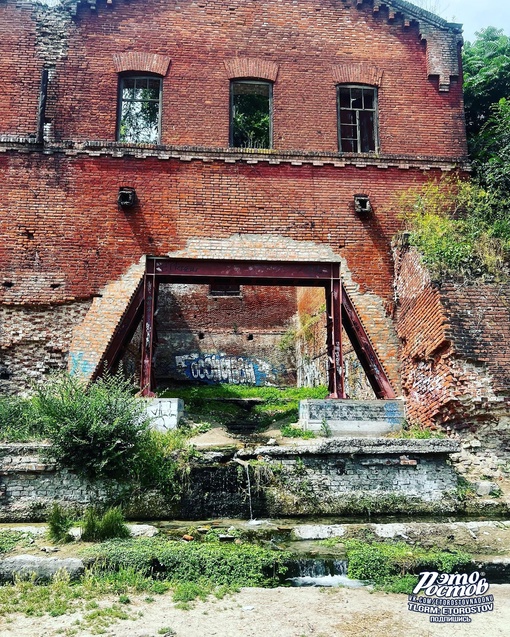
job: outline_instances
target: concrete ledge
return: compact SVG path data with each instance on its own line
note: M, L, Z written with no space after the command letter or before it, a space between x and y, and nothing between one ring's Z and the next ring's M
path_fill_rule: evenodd
M305 430L319 432L326 425L332 435L379 436L400 431L405 417L404 402L399 400L368 400L308 399L300 401L299 416L299 424Z
M338 437L315 443L297 444L292 447L284 446L264 446L241 449L236 455L241 458L249 458L261 455L268 456L326 455L331 454L362 455L371 454L411 454L415 455L444 454L459 453L460 445L456 440L436 438L427 439L377 438L362 438Z

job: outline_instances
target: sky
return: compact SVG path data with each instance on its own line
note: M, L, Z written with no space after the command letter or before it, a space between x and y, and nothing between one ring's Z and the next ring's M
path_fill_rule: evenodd
M503 30L506 35L510 36L510 0L428 0L428 6L432 7L433 12L437 14L451 22L457 22L463 24L464 34L464 40L472 42L475 38L475 32L488 26L493 26ZM424 7L427 8L427 2L424 2Z

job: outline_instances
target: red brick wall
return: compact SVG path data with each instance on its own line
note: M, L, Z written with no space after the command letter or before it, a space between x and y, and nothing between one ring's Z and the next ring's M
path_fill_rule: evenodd
M13 2L0 2L0 76L1 80L0 99L0 135L22 135L35 134L37 126L36 119L42 63L41 59L35 54L35 25L31 17L31 9L26 5L21 7Z
M0 171L4 195L0 200L0 301L10 305L43 305L50 307L97 296L147 254L161 256L178 251L184 257L190 241L205 243L237 236L272 236L304 246L324 247L343 258L351 295L358 295L362 318L383 360L390 361L389 377L398 385L395 342L390 332L394 269L389 241L399 228L398 193L453 168L466 151L460 83L453 77L449 92L439 91L438 77L429 77L432 59L415 20L406 25L400 14L391 19L385 6L376 13L370 1L357 8L354 2L273 0L250 2L152 0L108 3L98 0L96 12L80 1L76 15L0 0L0 73L3 93L0 102L0 134L23 135L36 131L38 95L42 63L55 65L50 82L47 115L53 126L44 150L0 140ZM162 143L167 146L130 148L115 143L118 72L136 59L157 55L147 68L163 70L170 59L163 90ZM229 144L229 81L236 68L264 69L274 80L274 150L267 152L220 151ZM347 157L337 154L336 82L372 82L379 85L380 155ZM125 212L116 203L120 186L136 187L138 205ZM368 193L374 213L362 217L354 211L353 193ZM298 259L314 259L315 252L300 251ZM291 258L284 248L275 258Z
M395 199L399 192L415 184L424 183L431 175L417 170L368 168L361 170L349 165L344 168L239 163L233 166L222 161L214 162L121 158L8 153L0 155L0 168L5 196L0 199L0 231L4 239L0 245L0 264L2 280L11 281L12 287L0 287L0 300L16 303L61 302L75 298L88 298L99 291L104 284L117 278L144 254L162 255L185 247L190 237L225 238L237 232L284 235L293 239L327 244L346 259L354 278L363 287L390 301L393 293L392 286L393 266L389 241L400 226ZM136 187L139 205L128 213L117 206L117 193L122 184ZM353 192L362 190L370 195L375 213L364 219L354 212Z
M508 371L510 367L510 284L500 285L479 282L471 283L448 281L440 285L432 282L416 251L404 248L397 252L397 285L398 307L397 331L401 341L402 380L410 419L431 426L442 424L462 429L467 427L476 430L484 423L500 423L490 434L496 436L507 430L510 413L510 390Z
M106 6L99 1L96 12L81 4L71 32L68 55L58 66L58 106L54 115L57 138L115 140L117 77L113 61L114 54L126 51L148 52L171 57L171 64L164 81L162 140L164 144L222 147L229 146L229 75L224 63L238 57L261 58L277 63L279 70L274 89L274 148L337 152L335 69L339 64L366 63L379 69L383 76L379 99L380 139L382 153L456 157L466 154L460 84L455 80L447 94L438 92L438 79L428 79L426 48L416 24L405 28L400 18L389 24L387 10L383 7L376 16L367 2L361 9L344 2L300 0L254 2L217 0L202 2L149 0Z

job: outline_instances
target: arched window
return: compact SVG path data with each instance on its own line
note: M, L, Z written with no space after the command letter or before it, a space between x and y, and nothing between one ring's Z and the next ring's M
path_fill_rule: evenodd
M260 80L241 79L231 80L230 93L230 146L240 148L260 148L267 149L272 148L272 91L273 87L272 82Z
M341 152L360 153L378 152L377 96L377 88L369 86L357 85L338 85L337 90L338 118L339 148Z
M117 140L122 142L149 143L157 144L160 140L162 78L154 75L130 74L132 73L119 76L119 95Z

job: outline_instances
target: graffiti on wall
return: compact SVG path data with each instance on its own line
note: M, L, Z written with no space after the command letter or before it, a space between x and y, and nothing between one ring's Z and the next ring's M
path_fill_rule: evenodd
M259 386L276 383L280 372L275 369L266 361L242 356L232 356L221 354L190 353L175 356L177 372L185 375L187 379L207 383L218 383L255 385Z

